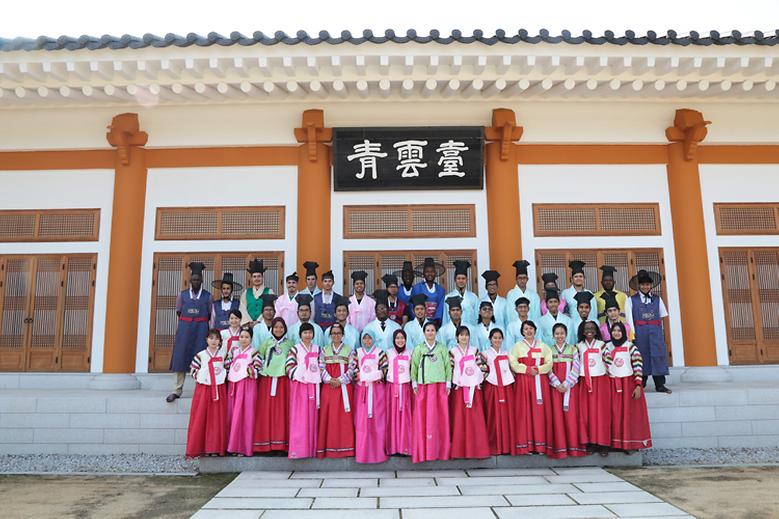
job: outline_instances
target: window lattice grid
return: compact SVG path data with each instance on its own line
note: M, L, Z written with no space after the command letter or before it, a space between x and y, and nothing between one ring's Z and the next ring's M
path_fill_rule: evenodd
M0 213L0 240L5 241L13 241L20 238L31 239L35 239L36 219L36 213L8 212Z
M250 210L243 211L237 210L224 210L222 214L221 231L221 235L225 237L256 236L261 236L276 237L283 234L283 215L282 211Z
M97 228L98 223L94 213L58 213L42 212L39 217L38 237L43 239L52 238L87 239L97 233Z
M659 204L623 204L603 203L601 204L533 204L534 232L535 236L589 236L622 235L627 236L660 235Z
M779 228L777 220L777 211L779 204L715 204L715 213L717 217L717 228L718 234L773 234L779 232Z
M641 231L651 233L659 231L657 227L658 222L656 212L654 207L646 207L637 206L633 207L599 207L600 225L600 231Z
M411 234L424 233L435 233L460 235L472 233L474 228L473 215L472 211L468 208L462 208L420 209L416 210L412 208L411 213Z
M44 242L63 241L97 241L99 233L99 209L82 209L64 210L16 210L0 211L0 242L19 242L40 241Z
M365 238L379 238L396 237L403 238L426 237L475 237L475 206L471 205L388 205L384 206L343 206L344 222L344 239Z
M256 207L210 207L188 208L178 207L157 209L156 240L211 240L234 239L283 239L285 234L284 222L285 208L281 206L260 206Z
M362 236L392 233L408 233L407 210L389 210L377 208L376 210L358 210L350 212L347 221L347 235Z
M215 211L201 210L170 210L161 212L158 225L158 238L174 239L182 236L199 237L207 237L216 235L218 232L218 215Z

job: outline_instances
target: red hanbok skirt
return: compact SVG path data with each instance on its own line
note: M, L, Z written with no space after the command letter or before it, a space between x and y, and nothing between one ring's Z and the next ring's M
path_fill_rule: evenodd
M228 438L227 421L227 393L225 384L217 385L218 399L214 400L213 390L212 386L197 383L195 389L191 406L186 448L186 457L191 458L207 455L216 455L225 456Z
M586 456L586 446L579 439L579 412L580 404L579 399L580 381L569 390L569 399L567 412L564 407L565 394L550 386L550 402L552 410L552 433L547 456L554 458L565 458L569 456ZM556 362L553 367L553 372L560 381L564 381L566 376L566 362Z
M451 458L470 458L483 459L490 456L482 393L481 389L477 387L473 395L472 407L468 408L465 402L465 395L469 388L457 387L451 393L449 397L449 411L452 437L451 444Z
M579 391L579 441L585 444L593 444L607 447L611 447L611 385L610 378L606 375L591 377L592 389L588 389L586 378L582 376L577 384Z
M387 409L385 384L381 381L372 382L372 398L369 397L370 385L358 382L355 389L355 404L354 423L356 439L355 444L355 462L360 463L378 463L387 461L388 457L385 451L386 435L386 417ZM372 399L372 408L369 414L369 404Z
M639 399L634 400L631 395L636 385L634 377L615 378L611 378L612 392L612 435L611 446L616 449L635 450L651 448L652 444L646 401L643 390Z
M486 382L482 385L484 397L486 422L489 448L491 455L516 454L515 434L515 419L514 384L503 386L503 402L500 401L498 387Z
M288 458L293 459L310 458L315 457L317 444L318 420L318 410L316 398L316 389L318 384L307 383L291 380L289 384L290 393Z
M414 400L412 461L415 463L434 460L445 460L450 458L451 441L449 420L448 401L445 383L431 383L429 384L419 384L417 393Z
M227 452L249 456L253 455L254 431L257 389L257 379L248 377L236 382L227 382L227 393L228 397L227 420L229 424L229 431Z
M412 455L413 433L412 408L413 400L413 395L410 383L399 384L387 383L387 420L386 451L387 455L399 454L408 456Z
M531 452L545 454L548 450L548 442L552 434L552 413L549 381L547 375L537 375L540 379L540 392L541 404L537 400L535 377L530 375L518 374L515 378L515 414L517 435L516 450L518 454L525 454Z
M355 401L353 395L353 387L351 383L345 384L350 409L349 413L345 412L341 386L335 388L323 382L321 388L321 399L318 429L316 458L338 458L351 457L355 455L354 413ZM326 368L329 375L334 378L340 377L340 371L339 364L326 364Z
M289 379L285 376L277 377L276 395L272 397L271 392L273 377L261 376L259 380L254 429L254 452L287 451L289 436Z

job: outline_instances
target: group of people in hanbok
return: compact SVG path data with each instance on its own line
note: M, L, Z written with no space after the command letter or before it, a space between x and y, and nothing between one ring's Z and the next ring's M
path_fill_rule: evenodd
M642 270L629 281L636 294L630 297L614 288L615 267L601 266L603 290L593 293L584 288L584 262L570 262L572 285L560 293L555 273L543 273L544 300L528 287L527 260L514 262L516 283L505 298L498 294L498 271L484 271L485 295L481 298L468 289L469 261L454 261L454 290L448 293L436 280L446 269L431 257L418 266L405 261L402 270L382 276L384 288L367 295L365 271L351 272L353 293L348 299L334 292L333 272L323 273L320 288L316 262L306 262L305 288L298 290L299 278L296 273L286 276L286 293L278 297L264 285L262 260L254 260L249 264L252 286L236 301L233 296L244 289L228 275L213 283L222 296L205 315L191 311L211 296L202 287L202 264L191 263L190 287L181 293L176 348L185 348L179 337L195 342L189 368L196 381L186 447L187 457L230 454L247 456L274 451L286 452L290 459L354 457L358 463L381 463L393 455L411 456L413 462L537 453L557 458L611 450L632 451L652 447L644 390L649 375L654 377L656 391L671 393L664 383L667 366L662 328L664 305L652 291L660 282L659 274ZM173 371L182 355L174 350ZM179 398L174 390L168 401Z

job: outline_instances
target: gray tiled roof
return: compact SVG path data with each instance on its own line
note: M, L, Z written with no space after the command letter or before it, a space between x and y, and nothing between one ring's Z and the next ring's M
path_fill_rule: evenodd
M650 30L646 35L640 36L629 30L619 37L612 31L605 31L603 35L597 36L586 30L576 36L565 30L559 35L552 35L544 28L534 35L523 29L511 34L503 30L497 30L494 35L485 35L484 31L476 29L470 36L456 29L446 36L435 30L426 35L419 34L414 30L409 30L403 35L390 30L377 34L369 30L363 31L361 35L354 35L346 30L335 36L323 30L313 37L304 31L298 31L294 36L278 31L270 36L258 31L247 36L235 31L226 36L212 32L205 36L192 33L182 36L170 33L162 37L147 33L141 37L126 35L119 37L107 35L97 37L84 35L79 37L62 36L55 38L43 36L33 39L28 38L0 39L0 50L7 52L12 51L102 49L185 47L193 45L203 47L215 45L226 46L238 45L247 46L255 45L340 44L348 43L356 45L364 43L406 42L447 44L454 43L480 43L485 45L526 43L530 44L543 43L638 45L752 45L773 46L779 44L779 30L768 32L755 31L749 36L735 30L725 36L713 30L706 35L692 31L687 35L681 36L671 29L662 35Z

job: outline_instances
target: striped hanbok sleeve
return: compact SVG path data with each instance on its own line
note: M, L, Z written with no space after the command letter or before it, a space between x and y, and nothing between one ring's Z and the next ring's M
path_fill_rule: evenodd
M631 344L630 349L631 362L634 376L636 384L643 384L643 359L640 352L635 344Z
M296 346L292 346L289 351L287 357L285 364L285 368L287 375L290 379L293 379L297 368L297 350Z

